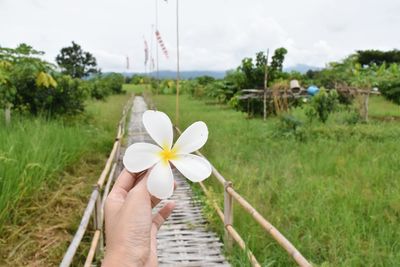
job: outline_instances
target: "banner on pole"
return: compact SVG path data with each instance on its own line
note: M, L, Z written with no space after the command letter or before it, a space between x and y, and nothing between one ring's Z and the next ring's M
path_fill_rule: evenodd
M144 63L146 66L149 58L149 54L148 45L146 40L144 40L144 44L145 48L144 50L145 54L145 61Z
M163 53L168 60L169 57L168 52L162 39L159 31L157 29L155 33L156 34L156 38L163 52Z

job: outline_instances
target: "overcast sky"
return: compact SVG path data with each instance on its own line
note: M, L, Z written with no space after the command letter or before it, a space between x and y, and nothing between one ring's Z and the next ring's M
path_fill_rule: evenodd
M358 49L387 49L400 48L400 0L394 0L273 0L180 0L181 70L225 70L237 67L243 57L252 56L258 51L284 46L289 50L285 63L286 67L301 64L324 66L327 62L340 59ZM73 40L81 45L83 49L93 53L103 71L126 71L126 55L130 58L130 71L144 71L144 36L155 54L155 39L152 33L152 24L155 24L155 0L0 0L0 46L13 47L22 42L28 43L35 48L46 52L46 58L52 62L59 51ZM176 31L175 20L176 0L158 0L159 14L159 30L170 55L168 60L160 53L160 69L176 69Z

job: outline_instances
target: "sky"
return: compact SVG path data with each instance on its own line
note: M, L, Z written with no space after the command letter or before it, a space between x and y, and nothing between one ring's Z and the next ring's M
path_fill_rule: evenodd
M301 64L322 67L328 62L342 59L349 54L362 49L379 49L386 50L400 48L400 36L398 32L400 25L400 0L394 0L273 0L179 0L180 56L181 70L226 70L236 68L240 63L242 58L254 56L256 52L276 49L283 46L288 50L284 66L289 67ZM159 70L175 70L177 61L176 24L176 0L9 0L0 0L0 47L14 47L24 42L46 53L44 57L52 63L62 47L70 45L72 40L81 45L83 49L92 53L96 58L99 66L103 71L134 72L144 72L144 39L148 41L150 53L156 59L156 42L154 32L156 17L156 3L158 7L158 28L169 54L168 60L159 49ZM129 57L130 69L126 68L126 57Z

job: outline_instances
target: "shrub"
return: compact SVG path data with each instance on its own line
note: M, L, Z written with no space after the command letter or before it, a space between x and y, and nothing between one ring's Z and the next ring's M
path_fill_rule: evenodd
M338 105L338 95L336 90L327 91L322 87L319 92L311 99L309 106L306 112L307 117L312 121L315 116L320 121L324 123L326 122L330 114L336 110Z
M111 92L114 94L119 94L123 93L123 85L125 81L125 79L123 75L122 74L112 73L102 78L106 80L106 82L110 88Z
M124 92L122 88L124 81L124 77L120 74L113 73L105 76L98 76L93 78L89 80L84 83L84 87L90 92L91 97L100 100L104 100L108 96L112 94L119 94Z
M384 81L380 83L379 88L382 94L383 95L388 99L398 104L400 104L400 79L398 80L392 81L390 80Z

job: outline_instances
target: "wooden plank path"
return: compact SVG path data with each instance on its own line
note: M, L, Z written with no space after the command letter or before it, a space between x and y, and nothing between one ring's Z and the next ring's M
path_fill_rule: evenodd
M174 170L174 176L177 184L177 188L170 200L175 200L176 204L176 208L170 217L161 228L157 236L158 242L158 257L160 266L230 266L227 262L222 252L222 244L216 234L206 229L206 221L202 214L200 202L195 197L186 179L176 170ZM129 130L127 134L128 145L137 142L142 142L155 143L147 133L142 123L142 113L148 109L143 97L137 96L134 101L129 124ZM163 200L159 206L164 205Z

